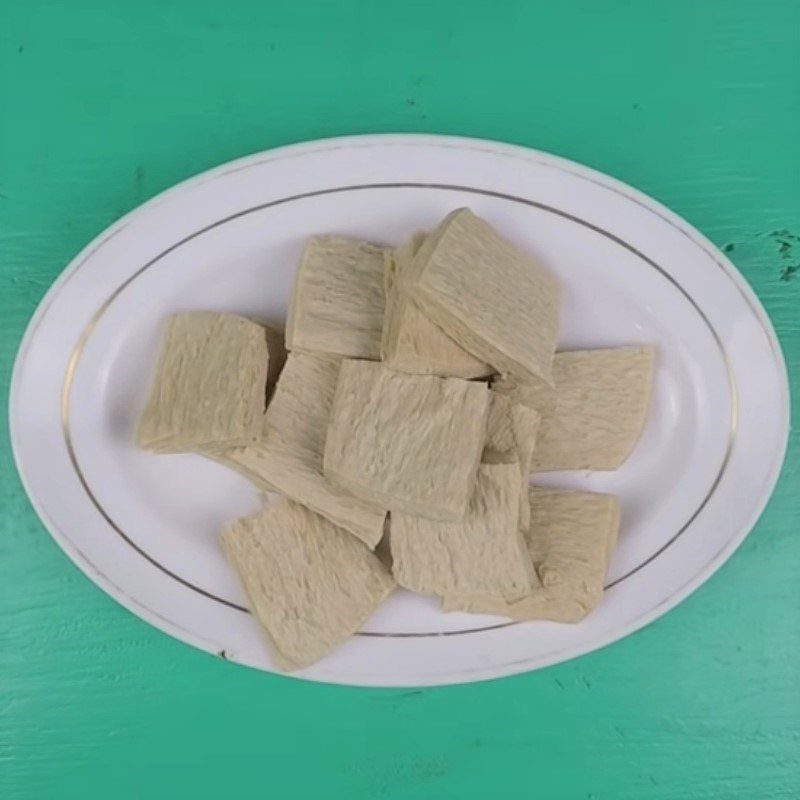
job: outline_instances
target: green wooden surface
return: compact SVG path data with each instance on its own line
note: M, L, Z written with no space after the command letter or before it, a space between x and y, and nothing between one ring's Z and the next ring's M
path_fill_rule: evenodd
M775 323L800 397L800 242L779 232L800 235L800 5L795 0L663 3L562 0L552 2L278 2L7 0L0 2L0 347L4 407L12 358L28 317L51 281L81 246L119 216L173 183L229 159L280 144L335 134L386 131L427 131L488 137L539 147L604 170L655 196L691 221L725 249L755 288ZM52 542L30 508L15 475L3 429L0 540L0 798L317 798L613 800L800 797L800 545L800 448L795 434L777 493L753 534L717 575L678 609L627 640L576 661L532 674L477 685L418 691L376 691L312 685L236 667L180 644L130 615L85 579Z

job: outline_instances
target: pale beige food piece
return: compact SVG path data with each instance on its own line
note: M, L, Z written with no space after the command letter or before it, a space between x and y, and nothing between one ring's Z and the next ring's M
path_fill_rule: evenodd
M556 355L554 363L555 390L528 388L531 395L538 394L542 399L542 418L531 466L533 472L560 470L613 470L619 467L631 453L643 430L649 405L653 372L654 350L649 347L622 347L610 349L563 352ZM551 397L554 401L549 409L547 403Z
M247 319L261 326L264 330L269 357L266 382L266 402L268 403L278 378L286 361L287 353L285 345L284 329L257 315L248 315Z
M520 495L519 526L526 530L530 521L530 507L527 490L530 465L535 446L540 419L539 413L535 410L513 402L508 397L490 390L490 409L487 424L487 434L482 457L482 463L513 463L517 465L520 473L520 479L523 490Z
M342 359L330 356L301 353L290 353L264 418L263 429L258 441L248 447L211 451L204 453L238 471L263 490L278 491L303 504L352 533L371 547L375 547L382 535L386 510L357 498L349 492L331 484L323 475L323 454L333 398Z
M526 596L531 590L534 580L533 570L518 523L519 497L521 490L518 466L514 463L504 464L482 464L479 468L475 491L472 496L468 514L464 521L456 523L439 522L394 512L390 516L390 541L394 575L399 585L415 591L442 595L496 595L510 601Z
M237 521L222 535L222 547L245 587L250 609L265 631L274 660L281 669L292 670L306 667L319 660L356 631L396 586L389 572L375 555L348 533L299 504L285 501L278 505Z
M282 451L272 451L257 445L227 453L212 453L207 455L241 474L264 492L277 492L304 505L355 536L370 548L374 548L381 539L386 511L367 503L348 492L330 483L323 475L319 466L313 463L314 459Z
M178 314L168 319L148 401L137 427L135 440L140 447L162 453L186 452L208 444L233 446L246 444L257 436L264 412L269 356L265 330L261 325L236 315L201 311Z
M380 355L385 303L384 270L386 248L356 240L333 236L318 236L310 239L301 258L287 320L286 345L289 350L303 350L357 358L379 359Z
M268 403L286 360L287 355L283 329L257 316L251 315L247 317L264 328L269 358L266 382L266 403Z
M422 312L466 350L494 367L496 371L523 381L537 378L549 383L558 330L560 295L556 280L533 259L500 237L488 223L474 215L469 209L460 209L451 213L425 241L411 265L407 291Z
M396 372L379 363L345 360L342 365L333 404L324 453L324 473L331 481L368 502L388 509L448 521L460 521L466 515L484 442L489 395L487 385L453 378L413 375Z
M511 401L536 410L541 414L551 411L555 406L555 387L539 380L521 383L508 376L498 375L493 378L490 383L492 390L508 397ZM555 371L559 353L556 353L553 363L553 370Z
M533 458L541 416L536 410L513 402L506 396L490 391L490 410L488 415L486 440L482 459L484 463L504 463L517 462L525 476L530 472L529 466Z
M556 491L537 487L530 487L531 523L525 535L529 555L538 579L537 584L527 597L510 603L497 593L467 596L463 593L450 593L443 602L443 609L502 615L519 620L548 620L562 622L578 622L601 601L608 565L616 543L619 524L619 499L612 495L583 492Z
M417 234L402 246L386 253L386 306L381 351L384 362L393 369L411 373L437 375L443 377L477 378L492 375L493 368L476 358L461 347L423 314L404 290L404 281L414 257L425 239L425 234Z

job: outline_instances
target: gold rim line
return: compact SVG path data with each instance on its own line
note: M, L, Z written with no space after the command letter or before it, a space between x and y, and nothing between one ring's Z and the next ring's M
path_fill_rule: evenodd
M120 294L145 272L169 254L195 238L235 220L256 212L297 201L346 192L380 189L417 189L462 192L501 199L545 211L580 225L604 237L632 253L656 271L679 291L699 315L710 332L718 348L726 371L731 405L729 420L727 446L716 475L708 491L697 508L675 534L655 552L625 574L606 585L606 590L619 585L659 557L688 529L709 502L721 481L729 462L738 425L738 395L734 375L722 340L706 315L685 288L658 264L635 247L609 231L570 213L540 202L500 192L453 184L410 182L388 182L334 187L297 194L256 205L230 215L203 227L174 243L143 265L117 287L100 306L83 329L69 358L62 387L60 407L62 431L69 459L84 492L103 519L132 549L165 574L195 592L238 611L248 612L247 608L219 596L194 584L166 567L148 553L118 526L94 494L80 466L74 447L69 420L71 391L76 371L85 347L100 320ZM360 632L359 635L371 637L406 638L459 635L507 627L520 623L512 621L469 629L433 632ZM604 187L630 200L637 201L611 187ZM670 220L659 214L659 218L680 231ZM95 255L105 241L89 254ZM76 270L86 263L87 258Z

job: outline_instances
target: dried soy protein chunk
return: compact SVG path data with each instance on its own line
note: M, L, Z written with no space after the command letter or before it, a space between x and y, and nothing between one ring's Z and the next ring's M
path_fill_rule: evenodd
M201 311L178 314L168 319L148 402L138 424L135 439L140 447L162 453L187 452L207 445L222 446L246 445L256 437L262 424L269 360L267 336L263 326L237 315Z
M654 350L649 347L622 347L618 348L564 352L556 354L553 370L555 386L551 408L544 407L531 467L534 472L560 470L613 470L619 467L631 453L643 430L649 405L653 372ZM550 397L546 390L542 397Z
M542 414L552 410L555 406L555 388L543 381L529 381L521 383L508 376L498 375L493 378L490 383L492 390L509 398L513 402L534 409ZM553 365L554 371L559 353L555 354Z
M440 520L459 521L466 515L484 442L489 395L487 385L458 379L398 373L378 363L346 360L342 364L333 404L324 455L324 474L334 483L368 502L388 509Z
M266 339L269 359L266 382L266 405L271 397L278 378L286 361L287 353L285 345L284 330L258 316L249 315L249 319L263 327Z
M541 416L536 410L513 402L508 398L494 391L490 391L490 407L487 424L487 432L482 459L483 463L509 463L513 461L519 464L521 470L526 476L530 471L530 464L534 453Z
M275 393L264 417L263 434L259 443L271 445L288 451L314 453L319 457L323 450L332 403L342 359L323 354L291 353L277 382Z
M482 457L482 463L513 463L518 466L522 491L520 497L519 524L522 529L526 529L530 521L530 507L527 493L528 477L540 422L540 414L535 410L513 402L508 397L490 390L490 407L487 425L487 434Z
M465 208L451 213L425 241L411 264L407 292L423 313L468 352L493 366L495 370L521 381L538 379L550 384L552 363L558 330L560 295L556 280L533 259L506 241L486 222Z
M301 505L287 501L251 516L237 520L222 535L222 547L243 584L251 611L266 633L274 660L281 669L294 670L309 666L323 657L357 630L379 604L391 593L395 584L389 572L375 555L348 533Z
M287 320L286 345L289 350L304 350L356 358L379 359L385 306L384 269L386 248L356 240L332 236L317 236L309 240L301 258Z
M399 585L418 592L448 596L493 595L512 601L530 593L534 580L532 566L518 522L518 514L521 485L517 463L504 464L482 464L479 468L476 486L465 521L457 523L440 522L400 513L392 513L390 520L390 543L393 562L393 573Z
M616 542L619 525L619 499L613 495L571 491L558 491L530 486L531 523L525 534L527 549L537 577L536 585L528 596L511 603L496 593L475 593L471 596L461 593L450 593L443 603L443 609L502 615L518 620L548 620L560 622L579 622L601 601L607 571Z
M204 453L239 472L264 491L278 491L303 504L356 536L372 548L381 539L386 511L380 507L367 503L341 488L331 484L323 475L323 454L333 399L341 362L337 357L294 352L289 355L264 418L261 434L256 442L246 447Z
M256 445L223 453L208 453L209 457L238 472L264 492L278 492L304 505L349 532L371 548L375 547L381 539L386 511L367 503L329 482L313 459L302 455L272 450Z
M493 368L467 352L422 313L404 290L404 284L412 261L425 239L425 234L417 234L402 246L386 252L386 306L382 342L382 358L386 364L396 370L418 374L430 374L445 377L478 378L492 374Z

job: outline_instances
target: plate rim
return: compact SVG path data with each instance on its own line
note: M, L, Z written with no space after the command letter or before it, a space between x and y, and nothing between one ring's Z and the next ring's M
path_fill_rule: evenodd
M207 181L270 161L300 156L317 151L369 146L416 145L487 152L494 155L509 156L561 169L614 191L664 219L703 250L730 279L762 326L775 359L780 385L781 441L763 492L748 517L743 517L735 533L703 567L666 599L653 608L597 639L568 647L543 657L491 666L449 672L446 676L424 673L416 683L391 683L391 687L464 683L496 678L542 668L600 649L640 629L676 606L709 579L728 559L754 527L772 496L786 457L790 427L790 388L786 361L772 323L761 302L742 274L708 238L687 221L657 200L613 177L575 161L534 148L479 138L430 134L383 133L324 138L263 150L210 168L169 187L130 211L100 232L67 263L40 300L27 324L16 354L10 381L8 419L11 448L18 475L31 505L48 532L72 562L107 594L127 609L158 629L172 634L174 638L210 653L227 658L215 643L148 608L99 571L70 538L51 519L33 492L22 467L21 447L14 422L18 415L20 377L32 342L53 301L69 278L107 241L158 205ZM386 685L391 676L387 675L380 680L359 676L352 682L358 685ZM334 676L307 676L300 674L289 677L326 683L342 683Z

